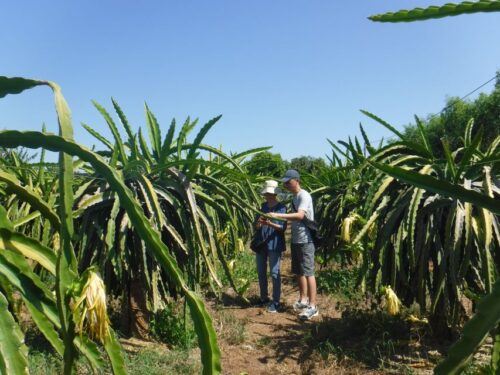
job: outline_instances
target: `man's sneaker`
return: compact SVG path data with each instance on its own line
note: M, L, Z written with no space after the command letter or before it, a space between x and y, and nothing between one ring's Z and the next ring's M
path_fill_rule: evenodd
M301 311L309 307L309 304L303 302L299 300L293 304L293 307L294 311Z
M267 310L267 312L272 313L277 313L279 310L279 303L273 302L272 302L268 305Z
M299 316L300 319L303 320L308 320L318 315L318 308L309 306L309 307L302 312Z

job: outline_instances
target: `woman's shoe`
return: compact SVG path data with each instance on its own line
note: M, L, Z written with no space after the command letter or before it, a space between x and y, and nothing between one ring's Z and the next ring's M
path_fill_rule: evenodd
M265 306L269 304L270 300L269 298L265 298L265 299L260 298L255 302L255 306L260 307L261 307Z
M267 312L272 313L277 313L279 310L280 304L275 302L271 302L268 306L267 308Z

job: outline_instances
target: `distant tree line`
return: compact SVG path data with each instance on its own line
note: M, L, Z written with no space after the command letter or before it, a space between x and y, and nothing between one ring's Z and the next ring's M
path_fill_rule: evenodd
M296 169L302 174L312 174L320 170L321 168L326 166L326 162L323 158L308 156L301 156L294 158L289 161L282 158L281 154L265 151L254 156L244 164L249 174L257 176L266 176L276 178L280 178L287 169Z
M431 115L426 118L419 118L425 128L428 139L436 157L444 157L442 143L444 141L448 142L450 149L454 150L460 147L467 123L474 118L473 137L479 130L483 132L482 145L489 145L499 135L500 127L500 71L497 75L495 87L491 93L482 93L473 101L462 100L456 96L448 99L444 110L437 115ZM327 164L323 158L308 156L301 156L285 161L280 154L266 151L255 155L244 164L249 174L257 176L266 176L278 178L288 169L296 169L302 174L314 174ZM417 123L412 123L404 127L403 134L411 140L416 141L420 139Z
M461 139L463 135L468 122L473 118L474 120L473 135L483 130L482 145L489 145L499 135L500 127L500 73L497 73L495 88L490 94L482 93L473 101L464 101L457 97L448 98L446 107L440 114L421 119L421 121L425 127L429 142L433 150L438 157L443 157L442 150L442 141L447 141L451 149L457 149L462 143ZM412 123L405 127L403 134L412 140L419 139L417 124Z

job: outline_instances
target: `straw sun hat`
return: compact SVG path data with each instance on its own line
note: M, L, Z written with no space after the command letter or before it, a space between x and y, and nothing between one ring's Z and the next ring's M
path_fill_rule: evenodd
M261 193L262 195L267 193L270 194L278 194L280 193L280 189L278 187L278 182L273 180L269 180L265 181L263 188L261 191Z

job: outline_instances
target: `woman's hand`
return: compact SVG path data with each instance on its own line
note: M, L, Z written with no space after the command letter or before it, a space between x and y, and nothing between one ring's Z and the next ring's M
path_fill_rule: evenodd
M259 223L262 225L269 225L270 221L270 220L266 218L261 216L259 219Z
M265 218L262 218L262 225L268 226L276 230L277 231L282 232L283 230L282 226L273 222L269 219ZM272 215L275 213L269 213L269 216L273 216L274 217L276 215Z
M264 218L265 217L260 216L257 221L256 225L257 229L261 228L263 225L267 225L268 223L268 219Z

